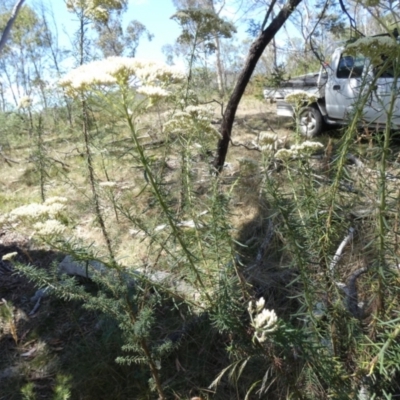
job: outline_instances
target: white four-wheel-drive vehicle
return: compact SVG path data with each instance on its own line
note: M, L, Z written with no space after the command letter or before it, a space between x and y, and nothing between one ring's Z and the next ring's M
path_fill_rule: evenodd
M264 88L264 98L277 102L277 115L282 116L289 116L297 119L300 133L308 137L313 137L322 131L324 124L339 125L346 125L356 114L356 109L359 123L366 126L383 127L390 120L390 126L394 129L400 129L400 84L395 69L399 62L399 58L388 56L388 49L384 48L385 52L372 59L358 53L349 56L349 46L336 49L332 55L330 63L321 68L320 72L297 77L284 82L277 88ZM372 37L371 44L377 53L381 43L395 46L396 52L399 52L400 46L393 37ZM304 95L304 100L300 105L294 106L292 102L286 101L295 93ZM364 47L367 43L368 38L364 38Z

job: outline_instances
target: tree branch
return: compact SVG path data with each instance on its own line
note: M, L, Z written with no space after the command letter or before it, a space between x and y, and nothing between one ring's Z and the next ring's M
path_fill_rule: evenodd
M18 15L18 13L24 2L24 0L18 0L15 5L13 9L10 17L2 34L0 41L0 55L6 43L6 42L12 27Z
M231 138L232 128L238 106L258 61L266 47L271 41L279 30L287 20L295 9L303 0L289 0L280 11L265 30L264 29L252 44L243 68L239 75L237 82L228 102L223 118L221 129L222 138L219 140L217 154L214 160L213 164L218 173L222 171Z
M347 16L350 22L350 26L352 27L354 31L362 37L366 36L365 35L357 29L355 19L351 16L350 15L345 6L343 2L343 0L339 0L339 3L342 10Z

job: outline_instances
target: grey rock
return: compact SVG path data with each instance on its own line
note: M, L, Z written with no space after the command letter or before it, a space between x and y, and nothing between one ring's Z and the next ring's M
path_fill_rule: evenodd
M129 285L135 285L135 280L133 276L137 276L138 279L143 278L157 285L163 286L180 296L189 298L193 301L196 301L200 299L200 292L189 283L182 279L177 279L176 276L166 271L143 268L139 268L123 275L126 279ZM97 274L107 275L113 278L117 278L116 271L107 267L100 262L92 260L85 262L74 260L72 256L68 255L61 262L58 266L58 272L61 274L66 274L72 276L79 276L91 279Z

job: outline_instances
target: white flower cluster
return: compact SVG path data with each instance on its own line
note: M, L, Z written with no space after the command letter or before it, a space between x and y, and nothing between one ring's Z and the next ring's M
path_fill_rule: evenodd
M108 181L104 181L106 182L101 182L100 181L99 186L104 187L113 188L117 186L117 183L116 182Z
M79 67L71 71L63 78L59 81L59 85L65 88L67 95L74 97L81 93L95 88L99 86L106 86L119 84L126 85L131 78L136 77L142 85L141 93L148 96L165 97L168 93L163 87L173 83L177 83L183 81L185 75L179 69L156 62L127 57L109 57L100 61L94 61Z
M46 199L44 204L49 205L56 203L64 204L68 203L68 199L64 197L58 196L53 196L47 199Z
M146 85L142 86L137 89L137 93L142 94L153 99L159 99L170 96L170 92L160 87L154 86L144 86Z
M262 296L256 303L255 307L252 301L249 303L248 310L251 320L251 324L255 331L253 336L261 343L265 342L267 338L268 334L274 332L278 328L277 321L278 323L278 318L274 310L269 310L264 308L265 304L265 300Z
M287 160L291 158L307 156L324 147L322 143L318 142L306 141L299 145L294 145L289 149L281 149L276 152L275 158L282 160Z
M55 219L66 207L67 199L62 197L51 197L42 204L37 203L33 203L19 207L11 211L7 214L1 216L0 224L8 225L14 227L22 223L29 224L29 228L33 224L34 229L44 236L45 235L60 234L65 230L65 226Z
M187 106L184 111L175 113L173 117L164 124L164 132L167 132L181 134L190 134L198 132L202 134L208 134L215 135L219 137L221 136L218 130L210 123L214 112L210 107L192 106Z
M57 220L53 219L49 219L43 222L38 222L33 226L34 228L40 236L54 236L62 234L65 231L66 227Z
M396 40L388 36L380 36L376 37L364 37L359 39L353 43L346 45L346 54L353 55L360 53L369 58L374 65L382 63L382 55L392 58L400 55L400 47Z
M46 204L31 203L27 205L21 206L13 210L9 213L10 217L15 220L18 219L30 219L35 220L40 218L44 216L52 216L52 217L56 215L65 208L65 205L60 203Z
M297 107L302 105L305 104L311 104L317 101L318 99L316 95L308 93L308 92L300 90L296 90L289 94L285 97L285 101L291 104L293 104Z
M264 152L273 150L277 150L278 142L278 135L273 133L267 132L260 132L259 137L259 143L261 151Z
M11 261L14 257L18 255L18 253L16 252L13 252L5 254L2 258L3 261Z
M32 99L28 96L24 96L19 100L18 107L19 109L24 108L29 108L32 104Z

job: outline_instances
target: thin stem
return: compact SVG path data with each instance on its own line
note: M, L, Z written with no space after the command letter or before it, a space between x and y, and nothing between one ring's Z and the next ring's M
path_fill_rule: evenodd
M106 242L107 247L111 260L115 265L115 259L111 243L105 224L102 214L100 206L100 202L95 183L95 178L92 155L90 148L89 127L87 107L86 101L82 100L81 104L82 108L83 120L83 130L85 145L85 149L89 176L89 180L93 197L97 219L98 219L102 232L104 238Z
M127 105L127 94L125 89L121 87L125 117L132 135L132 138L139 156L141 162L145 170L147 178L161 207L174 234L186 255L189 263L190 268L195 275L197 281L201 287L208 301L212 304L213 302L210 296L198 270L194 262L194 255L190 252L179 231L175 223L159 187L155 181L155 179L144 152L143 148L140 143L136 134L136 130Z

